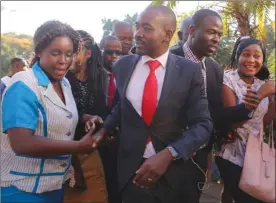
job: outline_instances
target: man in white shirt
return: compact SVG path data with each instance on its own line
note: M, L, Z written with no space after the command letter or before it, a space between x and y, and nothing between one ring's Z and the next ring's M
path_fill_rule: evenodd
M209 140L212 129L212 122L209 114L207 98L206 98L200 66L181 57L169 53L169 44L176 28L176 17L172 10L164 6L150 6L139 15L136 24L136 31L135 36L138 56L135 54L123 57L116 62L113 68L120 100L105 121L104 125L95 136L97 142L119 125L121 126L121 133L119 138L118 175L119 187L124 203L195 203L192 198L190 186L192 172L183 169L192 164L190 158L193 153ZM192 191L196 193L196 188ZM188 130L184 129L189 126Z
M26 64L25 60L21 58L16 57L12 59L11 60L11 75L5 76L2 78L1 79L1 95L4 91L4 90L9 83L11 79L12 76L18 72L23 71L25 70Z

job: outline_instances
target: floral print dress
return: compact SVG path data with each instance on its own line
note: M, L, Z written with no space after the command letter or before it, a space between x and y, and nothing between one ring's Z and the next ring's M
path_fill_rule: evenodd
M241 167L243 167L244 160L248 135L259 136L259 133L262 132L263 124L263 119L268 110L268 106L269 102L268 98L264 98L261 102L258 107L253 113L252 118L239 127L237 129L237 133L240 135L241 139L237 139L232 143L228 143L222 146L219 156ZM224 77L223 84L227 86L232 89L236 96L237 100L237 104L241 104L243 101L243 97L247 90L247 85L240 77L237 70L231 70L225 72ZM254 77L254 83L253 81L252 89L257 91L265 82L258 79Z

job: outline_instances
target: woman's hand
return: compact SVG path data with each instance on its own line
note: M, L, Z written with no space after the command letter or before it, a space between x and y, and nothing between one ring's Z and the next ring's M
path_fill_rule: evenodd
M94 151L103 140L105 136L105 134L102 130L98 130L101 132L95 132L97 133L93 134L94 129L92 128L91 127L89 131L79 142L79 151L82 153L88 154Z

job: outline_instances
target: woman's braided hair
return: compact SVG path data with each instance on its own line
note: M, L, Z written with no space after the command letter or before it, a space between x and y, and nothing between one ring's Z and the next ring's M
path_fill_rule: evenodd
M101 51L98 46L93 37L87 32L83 30L77 30L78 35L79 34L81 42L81 46L86 47L84 48L90 51L91 51L91 55L88 59L87 61L85 73L87 77L87 79L88 91L92 94L95 99L94 100L94 105L95 109L91 112L88 106L85 107L85 112L89 114L96 114L100 116L104 116L106 109L105 103L104 84L104 70L102 64L102 58ZM73 73L70 70L66 76L70 82L73 92L77 91L76 86L77 80Z
M89 59L88 57L87 63L86 72L88 79L89 87L90 91L96 92L101 91L103 91L103 75L102 60L101 51L91 35L87 32L83 30L77 30L78 33L80 37L82 45L88 50L91 51L91 55Z
M39 59L38 54L42 51L57 37L62 36L66 36L70 38L73 42L73 53L77 53L79 51L79 47L80 39L79 35L71 26L56 20L52 20L44 23L39 27L38 27L36 31L33 39L34 51L35 53L33 59L31 60L30 67L32 67L35 62L39 61Z

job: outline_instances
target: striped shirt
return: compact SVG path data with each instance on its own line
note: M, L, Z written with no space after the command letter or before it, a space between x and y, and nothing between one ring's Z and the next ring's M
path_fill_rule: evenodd
M183 49L185 58L196 63L201 63L202 65L202 73L204 81L205 91L205 95L207 95L207 85L206 76L206 72L205 57L204 57L200 60L194 55L189 46L187 42L185 44L184 42Z
M1 146L1 187L5 187L14 186L20 190L35 193L41 193L60 189L65 181L72 176L69 169L71 168L71 156L69 155L47 158L32 157L27 155L17 154L12 150L9 140L7 133L8 129L19 127L34 130L34 136L43 136L50 139L61 140L72 140L78 120L78 115L76 105L71 91L71 87L67 79L60 81L65 99L65 105L55 91L47 76L37 62L31 69L17 74L13 76L11 82L7 87L4 93L2 103L2 123Z

